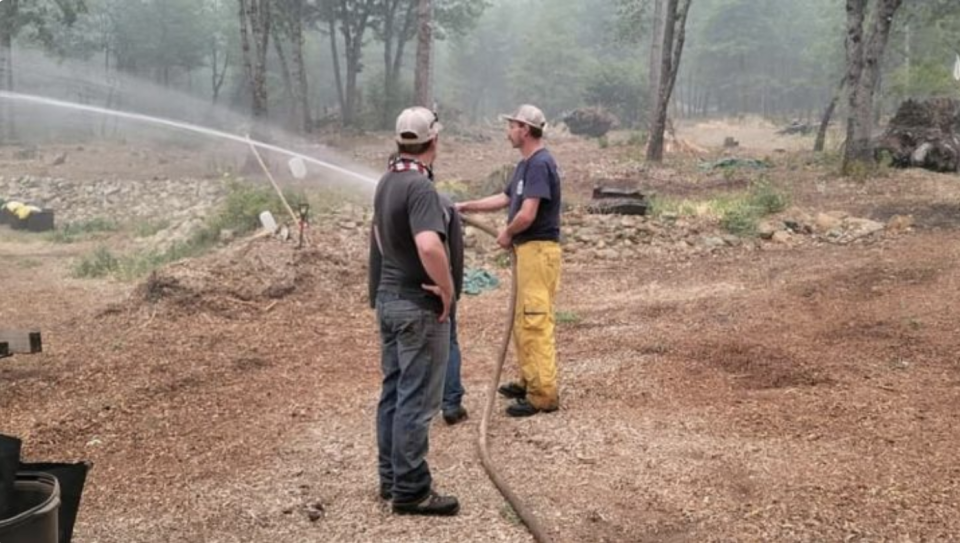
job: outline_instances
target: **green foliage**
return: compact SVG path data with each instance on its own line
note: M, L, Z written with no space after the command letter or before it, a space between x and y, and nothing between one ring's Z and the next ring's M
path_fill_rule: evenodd
M780 212L788 206L788 197L783 193L777 190L768 180L762 178L753 184L744 196L731 201L721 216L721 226L730 233L741 236L750 236L755 234L759 220L764 216Z
M55 31L74 24L79 14L87 10L85 4L82 0L37 0L30 2L8 1L4 3L0 1L0 33L15 37L25 30L29 31L26 38L49 49L54 49Z
M195 257L204 254L212 245L209 239L203 236L195 235L186 242L176 243L164 251L148 251L136 253L123 257L114 273L121 279L132 280L145 276L156 269L172 262L176 262L185 258Z
M648 139L648 135L646 132L636 131L631 132L629 137L626 141L626 145L633 147L642 147L646 145Z
M657 217L717 217L722 228L733 234L743 236L751 236L755 234L759 220L765 216L783 211L789 204L788 196L774 187L769 180L762 178L752 184L747 191L702 201L678 200L660 197L651 198L650 214Z
M166 0L158 1L125 2L115 7L117 20L114 36L119 65L134 73L155 70L161 82L167 82L172 69L194 69L203 65L207 42L207 32L203 25L202 5L195 0Z
M605 135L598 138L598 145L600 149L605 149L609 147L609 141L606 135Z
M748 201L750 206L758 208L762 215L774 214L784 210L788 206L789 202L788 196L785 193L778 191L766 178L762 178L753 184L748 194Z
M890 88L891 94L898 103L907 98L926 98L935 96L958 95L958 83L952 78L951 67L945 63L929 60L909 66L903 65L896 69L892 74Z
M567 36L572 30L572 23L560 19L549 24L555 28L553 32L525 36L522 47L510 69L509 81L514 92L513 103L536 103L549 117L565 110L573 109L580 104L586 69L593 60L579 47L572 47ZM556 68L562 66L562 71Z
M205 229L213 240L219 239L220 230L230 230L239 235L254 231L260 227L259 218L260 212L269 211L276 217L280 218L289 216L279 197L271 187L255 186L248 183L236 181L230 184L228 188L229 192L221 210L208 222ZM284 192L284 196L291 207L296 210L300 203L306 201L306 197L302 193Z
M114 232L119 229L116 223L108 219L100 217L96 217L85 221L67 223L62 227L51 232L47 236L50 241L57 243L71 243L91 237L96 234L104 232Z
M117 272L120 267L120 261L105 247L101 246L88 255L84 256L75 266L73 270L73 276L80 278L93 278L104 277Z
M29 258L17 260L17 266L22 269L33 269L38 268L42 266L42 262L38 260Z
M558 324L575 324L580 323L582 319L576 312L568 311L557 311L555 315L555 319Z
M509 503L504 503L500 509L500 516L506 521L511 524L515 526L522 526L523 522L520 517Z
M636 62L615 62L598 65L594 67L587 76L583 98L586 103L590 105L600 106L614 114L623 126L636 126L641 119L645 110L645 83L641 77L642 69Z
M745 201L740 204L730 208L722 215L720 222L721 226L727 231L732 234L740 236L752 236L756 234L758 222L760 215L757 208L750 207Z
M169 221L165 220L152 221L144 220L135 223L133 227L134 233L136 237L143 238L152 236L163 230L164 230L170 227Z
M696 78L718 106L727 114L754 112L768 115L779 110L785 113L822 109L824 90L836 85L843 70L843 5L837 0L812 0L801 2L790 0L698 0L692 9L688 26L689 56L685 52L683 71Z
M202 255L220 242L220 233L224 230L231 230L237 235L246 234L260 228L259 215L262 211L269 211L279 218L289 216L273 188L256 186L238 181L230 185L227 197L220 210L209 219L203 227L193 233L184 241L175 243L164 251L150 250L117 257L105 247L99 247L92 253L82 258L74 269L74 276L94 278L111 275L126 280L139 278L159 267L183 259ZM147 236L167 227L166 223L142 222L135 226L136 235ZM284 193L285 197L292 208L296 209L300 203L306 201L304 194ZM109 226L107 222L89 221L82 224L88 229Z

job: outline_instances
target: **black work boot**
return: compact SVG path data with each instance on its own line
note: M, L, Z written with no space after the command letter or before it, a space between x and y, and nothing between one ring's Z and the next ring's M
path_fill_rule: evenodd
M514 399L522 399L526 397L526 389L518 383L512 382L501 386L498 389L498 393L507 398Z
M511 417L528 417L542 412L545 413L556 411L558 408L546 409L541 409L534 406L524 399L520 399L506 408L506 414Z
M457 406L457 407L448 411L444 411L442 416L447 425L454 425L468 419L468 414L466 409L461 406Z
M450 496L442 496L431 490L427 496L419 502L401 503L394 502L392 508L394 513L400 515L451 516L456 515L459 511L459 503L456 497Z
M379 496L382 500L389 501L392 497L392 490L391 485L384 483L380 483Z

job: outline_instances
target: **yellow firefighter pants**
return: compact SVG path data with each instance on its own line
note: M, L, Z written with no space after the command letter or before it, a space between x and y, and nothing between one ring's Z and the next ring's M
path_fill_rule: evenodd
M551 410L559 406L556 359L555 328L555 299L559 283L561 252L559 243L550 241L531 241L516 246L518 296L515 308L513 335L521 377L520 384L527 389L527 399L535 408Z

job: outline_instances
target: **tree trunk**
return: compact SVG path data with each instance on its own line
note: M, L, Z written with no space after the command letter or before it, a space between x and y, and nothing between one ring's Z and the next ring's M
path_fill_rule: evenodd
M13 37L17 32L17 26L19 15L19 0L9 0L4 3L0 3L0 91L14 91ZM15 121L14 113L9 101L3 100L0 104L0 145L14 140L16 136Z
M348 126L357 126L359 121L358 108L359 105L357 83L359 73L361 70L361 43L358 41L350 46L346 52L346 83L345 87L346 101L346 109L344 113L344 124Z
M383 128L390 128L393 121L393 115L400 98L399 94L400 86L400 74L406 44L417 15L418 0L390 0L386 10L383 26L384 56L384 97L381 115L381 124ZM406 8L401 19L397 16L403 4Z
M296 100L297 98L296 117L296 125L298 130L303 133L308 133L312 131L313 125L309 103L309 90L303 52L305 40L303 33L303 0L296 0L294 17L291 22L291 37Z
M651 113L647 120L648 127L653 128L655 121L655 104L657 100L660 86L660 74L662 69L663 55L663 36L665 20L664 9L664 0L654 0L654 9L652 18L651 41L648 74L647 106Z
M338 100L341 112L341 120L343 119L343 115L346 110L346 103L338 50L337 43L336 20L335 16L331 14L328 24L328 30L330 38L330 47L336 88Z
M358 75L362 70L362 57L363 39L373 10L376 6L377 2L370 0L364 2L340 0L338 9L336 13L344 41L344 54L346 63L344 97L342 115L344 124L348 126L357 126L359 122L359 92L357 88Z
M293 128L296 124L297 105L298 101L294 89L290 70L280 38L280 33L276 32L273 42L281 70L281 75L284 85L284 99L283 101L286 105L287 117L286 128Z
M433 108L433 93L431 81L433 36L432 27L432 0L419 0L418 9L418 40L416 56L415 83L415 104L428 108Z
M893 17L903 0L878 0L870 27L870 34L865 41L863 24L866 14L867 0L847 0L847 36L846 40L847 54L847 79L850 91L846 146L843 167L844 173L849 173L855 164L872 165L874 161L871 139L873 126L873 101L880 72L883 54L888 40Z
M224 51L222 63L219 58L219 50L215 40L211 40L211 57L212 61L211 72L212 103L216 104L219 98L220 93L230 61L229 49Z
M400 0L388 0L384 15L384 20L382 24L382 39L384 47L383 53L384 69L383 92L383 102L381 106L380 124L383 129L389 127L389 116L390 104L394 95L392 66L393 62L393 43L396 31L395 27L396 11Z
M831 100L824 112L820 123L814 147L814 152L820 152L824 151L826 133L831 119L835 109L846 83L846 76L844 76L835 90Z
M659 89L657 95L646 158L652 162L661 162L663 157L664 139L664 134L667 122L667 109L679 69L685 37L685 25L690 6L692 0L667 0L663 38L663 59L661 65Z
M241 44L244 56L244 65L251 88L252 102L252 112L255 125L254 132L258 131L267 116L268 106L266 82L267 52L269 44L270 28L270 0L239 0L240 6L240 18Z

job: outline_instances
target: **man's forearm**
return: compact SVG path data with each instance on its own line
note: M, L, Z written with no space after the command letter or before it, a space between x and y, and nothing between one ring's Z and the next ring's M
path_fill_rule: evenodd
M454 292L448 257L442 243L438 238L435 242L431 242L422 247L418 246L418 254L426 272L433 282L443 291L449 294L452 299Z
M505 208L509 203L509 198L505 195L499 194L476 200L461 203L458 207L460 211L469 212L485 212L496 211Z
M532 224L532 220L523 215L517 215L509 224L506 228L507 233L512 237L514 237L526 230Z

